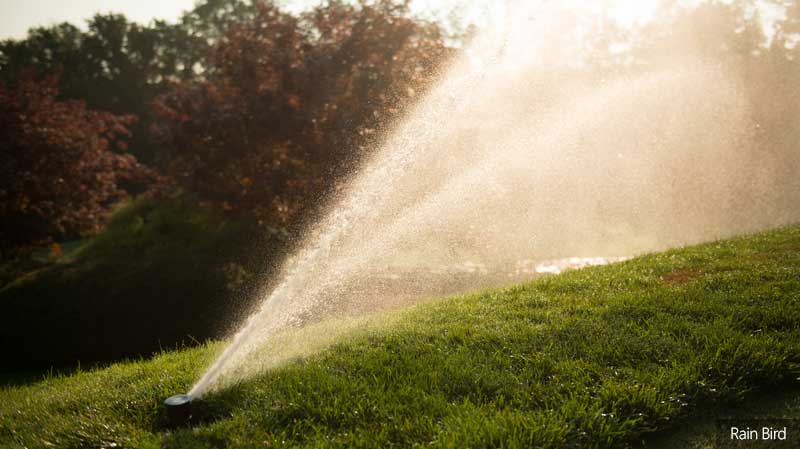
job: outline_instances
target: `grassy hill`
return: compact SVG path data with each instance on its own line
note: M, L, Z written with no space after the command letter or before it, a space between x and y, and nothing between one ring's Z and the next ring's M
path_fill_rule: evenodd
M738 405L766 393L796 395L800 370L800 227L795 226L760 234L645 256L619 264L571 272L516 287L433 301L393 314L389 324L342 339L328 349L206 396L198 405L199 421L191 428L167 429L160 403L168 396L188 389L222 344L162 354L151 360L133 361L4 388L0 394L0 447L167 447L171 448L284 447L627 447L682 429L695 418L727 413ZM798 400L779 407L772 413L798 413Z
M171 348L224 335L225 327L238 313L247 309L257 289L257 274L269 273L268 264L280 258L282 242L248 222L227 219L212 209L200 207L197 200L185 195L157 200L141 198L119 207L102 233L68 250L56 261L35 266L29 259L21 271L12 263L0 263L0 342L4 355L0 360L0 371L71 366L77 361L85 366L97 362L108 362L134 356L149 356L163 348Z

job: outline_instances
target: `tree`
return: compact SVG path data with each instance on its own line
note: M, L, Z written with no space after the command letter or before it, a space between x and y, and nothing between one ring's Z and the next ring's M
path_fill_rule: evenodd
M4 255L18 246L43 244L55 240L71 238L95 232L101 227L110 208L127 195L123 185L155 180L155 175L137 162L133 156L124 153L126 146L124 138L130 135L128 128L135 120L132 116L121 116L87 109L83 102L75 100L58 101L58 77L53 75L38 79L31 70L23 71L13 85L0 81L0 158L2 170L0 177L0 213L4 218L0 224L0 250Z
M407 3L386 0L373 3L329 2L298 18L284 12L270 2L258 2L255 16L231 26L209 55L207 76L203 80L179 83L155 101L157 119L153 123L153 134L171 156L170 173L188 189L234 213L254 214L263 222L277 228L294 224L307 208L366 153L378 127L393 121L404 107L423 91L448 53L438 26L409 18Z
M131 152L147 163L157 160L157 150L148 139L150 102L159 94L165 91L171 82L200 76L205 56L211 46L204 33L196 31L195 26L210 33L213 27L203 25L195 15L187 14L194 21L187 19L175 25L157 20L145 26L128 21L122 14L99 14L87 21L87 31L82 31L68 23L31 29L26 39L0 41L0 79L12 83L20 71L31 67L38 73L60 73L59 99L83 99L90 108L124 115L133 114L140 119L132 126ZM212 9L201 3L198 8Z

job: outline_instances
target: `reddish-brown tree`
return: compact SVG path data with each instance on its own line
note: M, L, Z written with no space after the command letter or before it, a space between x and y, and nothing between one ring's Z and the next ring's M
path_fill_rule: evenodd
M423 90L448 52L438 26L409 18L406 2L386 0L356 4L332 1L300 17L284 13L269 2L259 3L255 17L232 27L212 52L205 81L180 84L154 102L158 119L152 130L170 154L172 175L192 191L230 211L253 214L265 223L279 228L294 222L311 203L333 184L333 180L362 157L378 127L393 120L406 104Z
M71 238L95 232L101 227L111 206L127 195L121 183L134 183L152 177L153 173L138 163L133 156L125 154L125 143L122 138L129 136L128 127L136 118L89 110L82 101L58 101L58 77L54 75L37 79L31 71L23 71L12 87L0 82L0 216L0 249L3 253L21 246L42 244L57 239Z

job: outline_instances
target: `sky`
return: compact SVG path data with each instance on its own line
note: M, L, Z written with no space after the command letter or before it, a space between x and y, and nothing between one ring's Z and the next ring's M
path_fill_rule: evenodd
M195 0L6 0L0 0L0 39L24 37L29 28L34 26L49 25L66 21L85 28L85 20L98 12L121 12L134 22L147 23L156 18L173 22L185 11L194 7ZM456 10L467 22L479 20L487 13L487 5L496 5L498 0L412 0L412 7L416 12L447 19L450 11ZM623 25L630 25L649 18L658 0L597 0L596 4L613 4L615 18ZM313 0L283 0L289 8L296 10L317 2ZM779 16L781 11L763 11L769 15Z
M183 11L193 8L195 0L0 0L0 39L24 37L29 27L40 25L49 25L66 21L84 27L86 19L91 17L97 12L121 12L134 21L142 23L148 23L154 18L161 18L173 21L179 17Z
M195 0L73 0L69 1L59 0L0 0L0 39L24 37L28 29L33 26L50 25L66 21L84 28L86 19L98 12L122 12L131 20L142 23L149 23L154 17L173 22L185 11L193 7ZM467 21L479 20L487 11L487 6L497 0L413 0L412 7L415 12L447 19L450 11L456 10ZM627 11L637 9L640 4L654 4L655 0L613 0L617 4L621 4L620 13L624 20ZM312 0L283 0L290 9L298 10L316 2Z

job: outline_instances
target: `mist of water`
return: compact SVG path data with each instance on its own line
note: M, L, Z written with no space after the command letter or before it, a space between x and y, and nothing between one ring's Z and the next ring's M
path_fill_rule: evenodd
M604 75L566 76L574 71L574 14L564 14L570 8L545 2L503 18L479 36L399 125L387 131L381 148L353 179L284 270L280 281L191 391L193 397L242 377L245 365L273 366L293 354L323 346L323 340L337 332L298 332L292 340L286 332L330 316L353 316L433 295L502 284L531 272L560 272L573 256L578 264L602 263L607 260L759 229L800 219L798 212L781 206L799 198L797 185L781 184L771 173L785 161L758 152L753 143L754 124L740 82L714 63L681 57L633 75L611 77ZM280 345L268 356L257 348Z

